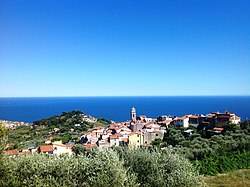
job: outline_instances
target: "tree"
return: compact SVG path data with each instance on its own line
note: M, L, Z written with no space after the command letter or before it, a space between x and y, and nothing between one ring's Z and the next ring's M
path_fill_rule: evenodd
M6 127L4 126L0 123L0 159L3 153L4 147L5 149L5 144L7 140L7 132L8 132Z
M1 181L5 174L4 175L5 171L5 167L3 165L3 158L5 146L7 139L7 128L0 123L0 181Z
M160 146L162 142L163 141L159 138L156 138L156 139L152 141L152 145L158 147L156 148L160 148Z
M165 134L164 141L165 141L169 144L175 146L179 144L181 142L185 140L185 137L182 135L181 130L174 128L169 128L167 133Z
M72 151L77 155L78 155L82 154L86 152L86 150L83 146L82 144L77 144L72 147Z
M250 131L250 120L246 120L240 123L241 130L242 129L246 129Z

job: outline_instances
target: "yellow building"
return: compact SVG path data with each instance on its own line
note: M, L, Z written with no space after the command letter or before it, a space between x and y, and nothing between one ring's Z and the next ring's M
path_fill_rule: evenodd
M130 149L134 149L140 147L142 145L143 145L144 140L144 136L142 132L138 131L134 132L133 132L128 135L128 142L129 140L128 146Z

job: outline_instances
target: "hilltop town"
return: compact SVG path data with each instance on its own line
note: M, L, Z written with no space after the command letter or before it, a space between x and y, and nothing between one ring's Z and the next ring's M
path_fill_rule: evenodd
M144 115L137 115L136 110L133 106L130 112L130 119L124 122L119 122L109 121L102 118L98 119L78 111L73 111L69 113L64 112L61 116L57 116L54 118L36 121L33 125L25 124L25 126L29 125L29 127L33 129L42 124L45 121L48 125L50 120L55 122L53 123L59 123L54 119L66 119L66 116L70 116L69 120L76 119L79 121L73 121L75 123L62 131L65 126L56 124L50 124L50 128L52 128L52 132L47 132L47 138L39 145L20 149L22 150L14 149L10 149L14 147L10 143L6 145L7 148L6 153L12 156L21 154L34 153L34 152L52 154L57 156L63 154L73 155L72 148L77 142L86 149L103 149L116 146L126 146L132 149L140 147L145 147L154 145L155 142L163 140L168 129L174 127L179 128L183 127L185 134L192 134L194 130L197 130L205 132L209 131L215 134L221 134L224 130L224 125L229 123L238 126L241 120L240 117L231 112L227 112L222 113L218 112L213 112L206 115L196 115L188 114L181 117L164 115L155 118L151 118ZM82 130L80 129L88 129L87 132L82 133L82 135L74 139L74 141L70 140L63 141L62 139L53 137L57 133L64 132L64 134L71 133ZM6 126L12 129L22 125L24 123L13 123L9 122L6 124L17 124L16 126L10 125ZM87 124L92 124L88 126L80 127ZM104 121L106 125L102 125Z

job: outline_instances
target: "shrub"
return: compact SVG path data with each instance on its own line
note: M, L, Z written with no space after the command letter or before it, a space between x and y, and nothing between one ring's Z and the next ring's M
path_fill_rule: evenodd
M248 151L244 151L242 152L238 152L231 155L225 155L213 154L208 157L204 158L204 159L193 162L195 166L199 169L200 173L206 175L215 175L219 173L223 173L231 171L238 169L250 168L250 152Z
M160 186L158 187L165 186L204 186L202 179L195 170L191 163L186 159L174 153L168 149L162 151L156 150L151 150L144 148L139 149L135 150L131 150L118 148L118 152L121 158L123 158L125 162L125 167L130 169L128 170L136 174L137 178L137 182L142 186Z
M101 186L105 187L112 186L112 187L139 186L204 186L202 179L188 160L168 150L163 150L165 151L144 149L130 150L123 148L118 148L116 151L111 149L99 151L95 150L91 154L87 155L74 156L70 157L65 156L61 157L56 157L44 154L31 154L19 156L18 158L14 158L4 157L3 167L5 168L4 178L0 182L0 186L39 186L60 186L65 187L82 186L86 187L90 186L97 187Z
M95 153L95 157L88 157L83 155L79 157L57 157L41 154L34 154L24 155L17 158L9 158L5 157L4 162L4 167L6 168L4 177L2 181L0 181L0 186L39 186L60 186L64 187L65 186L69 187L74 186L101 186L105 187L110 186L137 186L135 175L128 172L123 166L123 162L119 160L119 158L115 152L110 150L108 151L99 151Z

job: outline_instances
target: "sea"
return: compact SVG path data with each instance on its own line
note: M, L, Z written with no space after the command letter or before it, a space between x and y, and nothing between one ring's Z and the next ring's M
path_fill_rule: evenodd
M136 108L137 115L145 115L149 117L155 118L161 115L182 116L188 114L202 114L204 115L213 112L219 112L230 111L241 117L241 120L250 119L250 96L154 96L142 97L136 96L138 97L41 97L19 98L0 98L0 119L5 120L32 123L33 121L61 114L62 112L66 112L74 110L78 110L95 117L101 117L119 122L125 121L130 118L130 111L132 107Z

